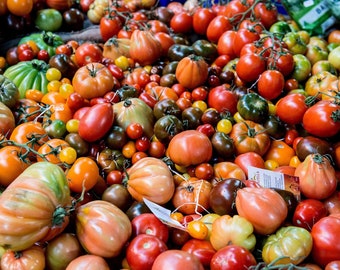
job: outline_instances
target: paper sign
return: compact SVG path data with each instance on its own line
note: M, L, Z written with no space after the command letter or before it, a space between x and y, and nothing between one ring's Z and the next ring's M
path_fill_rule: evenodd
M258 168L249 165L248 170L248 178L257 182L263 187L270 188L275 188L289 191L293 193L296 197L298 199L300 199L300 196L299 181L298 177L285 174L282 173L264 169Z
M159 205L145 198L143 198L143 199L145 203L154 215L159 219L165 224L172 227L180 229L186 231L186 227L184 226L179 222L171 218L171 212L170 210Z

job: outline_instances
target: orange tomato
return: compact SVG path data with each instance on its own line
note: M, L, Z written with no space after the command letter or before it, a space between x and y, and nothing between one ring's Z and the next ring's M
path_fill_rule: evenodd
M215 177L219 179L228 178L234 178L238 179L242 181L246 180L246 175L242 168L234 163L233 162L224 161L214 164L214 173Z
M58 92L48 92L42 97L41 101L42 103L50 105L60 103L66 103L66 99Z
M20 156L20 147L16 146L5 146L0 149L0 185L6 187L18 177L29 165L29 160L26 159Z
M33 0L7 0L7 7L10 12L11 13L17 16L23 16L27 15L32 11L33 7Z
M86 192L87 191L94 187L98 180L99 174L99 169L97 163L92 159L88 157L80 157L75 161L71 167L67 172L66 177L67 177L69 186L71 191L79 193L83 191L84 188Z
M290 161L293 156L295 156L295 150L283 141L277 140L273 140L270 147L266 153L264 159L267 160L272 160L277 162L279 166L289 165Z
M146 92L155 98L157 99L155 100L171 99L176 101L179 98L175 91L172 88L164 86L157 85L157 86L150 87L147 89L145 89Z
M72 111L67 104L63 103L59 103L51 105L51 110L52 114L50 118L52 120L58 119L63 121L65 124L70 120L71 120L73 116L73 112Z
M25 98L28 99L38 102L40 102L42 99L44 95L42 92L36 89L28 89L25 93Z
M340 43L340 30L336 29L334 30L332 30L329 34L327 39L328 43Z

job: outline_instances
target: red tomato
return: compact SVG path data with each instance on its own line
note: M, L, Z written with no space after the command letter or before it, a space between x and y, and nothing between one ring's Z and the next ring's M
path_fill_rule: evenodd
M235 23L239 22L242 18L242 14L246 12L248 8L246 1L236 0L232 0L227 3L225 8L221 10L218 14L222 14L228 17L233 19L233 23Z
M340 105L338 105L329 101L324 100L318 102L306 110L302 120L303 125L306 131L313 135L320 137L330 137L334 136L338 134L340 130L340 124L339 120L335 117L336 113L340 111Z
M85 140L89 142L93 142L102 138L110 129L112 125L114 120L114 116L112 106L110 103L98 103L88 109L85 113L80 119L78 132L81 137Z
M248 176L248 167L251 166L264 169L265 167L264 160L262 157L262 156L255 152L246 152L235 157L234 163L237 165L245 172L246 176Z
M242 81L247 82L253 82L257 80L261 74L263 72L264 72L266 67L264 59L259 55L255 54L247 54L240 57L236 65L236 72L238 76Z
M234 41L237 34L237 32L233 30L226 30L228 31L224 31L219 38L217 44L217 50L220 56L221 55L227 55L231 57L232 59L236 57L236 55L234 49Z
M249 29L241 28L236 33L234 40L233 49L236 56L239 57L240 55L241 50L243 46L249 43L252 43L258 40L259 40L260 37L258 33Z
M326 265L325 270L339 270L340 268L340 260L337 260L333 261L329 263Z
M305 102L305 96L301 94L296 93L292 93L281 98L276 104L276 115L284 122L290 125L298 124L301 123L303 118L304 114L308 108Z
M195 32L196 33L200 35L206 35L207 29L210 22L214 19L216 15L212 9L208 8L200 8L194 13L193 18L193 29Z
M140 234L134 237L130 243L127 247L126 252L126 259L131 269L138 270L151 270L153 264L158 255L162 253L168 249L166 245L162 240L157 237L153 235L147 234Z
M245 248L241 246L235 245L229 245L217 251L214 255L211 260L210 269L213 270L227 270L244 269L248 269L248 267L256 265L256 261L255 258L250 251Z
M222 85L215 87L209 91L207 102L209 106L209 107L214 108L218 111L220 112L224 112L228 111L232 114L235 114L237 111L237 102L238 100L236 96L227 85Z
M116 36L122 27L122 23L118 16L113 16L107 15L109 16L105 16L100 19L100 26L99 24L100 29L100 33L102 37L104 42L108 40L110 38Z
M135 122L131 122L126 128L126 133L130 139L136 140L142 136L144 132L143 127L140 123Z
M210 241L204 240L195 239L191 239L185 243L182 247L181 249L190 253L196 256L200 261L204 267L209 267L210 265L211 260L216 251L213 247Z
M285 83L285 81L284 77L282 73L276 70L266 70L261 74L257 83L257 85L258 93L263 97L268 100L272 100L275 99L280 96L283 91Z
M266 29L269 29L271 25L278 21L278 11L275 5L276 4L274 4L270 2L268 3L260 2L256 4L254 8L254 14L257 19L259 19Z
M184 11L184 12L174 14L170 21L170 26L174 32L175 33L189 33L193 28L193 17L189 13Z
M323 202L320 201L315 199L306 199L301 201L300 201L295 209L293 216L293 225L304 228L310 231L315 223L322 218L328 215L328 211L326 207Z
M294 69L295 64L294 61L293 55L287 49L283 49L283 53L276 53L274 56L267 59L267 66L271 68L275 69L279 71L285 76L287 76L291 74ZM298 83L295 88L292 89L297 89L298 87Z
M174 249L170 250L165 251L158 256L155 260L153 265L151 269L154 270L176 270L180 269L191 270L204 270L204 267L196 256L186 251Z
M340 242L338 237L340 234L340 220L339 216L334 216L330 215L321 219L316 223L314 225L311 231L313 242L312 257L315 262L320 266L324 267L332 261L336 260L340 260Z
M165 243L167 243L169 235L169 230L167 226L163 223L152 213L143 213L133 218L131 222L132 228L132 235L133 237L141 234L147 234L155 236L161 240Z
M219 39L225 31L232 30L233 28L229 18L223 15L219 15L210 21L210 22L207 28L206 35L208 40L211 42L217 43L219 40Z
M89 63L97 62L101 61L103 56L102 51L99 46L93 43L88 42L81 44L76 50L75 55L75 59L76 63L80 66L83 66Z

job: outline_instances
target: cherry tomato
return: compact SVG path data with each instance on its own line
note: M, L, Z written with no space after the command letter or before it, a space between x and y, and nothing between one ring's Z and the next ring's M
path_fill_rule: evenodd
M76 63L80 66L83 66L87 64L95 62L99 62L101 61L103 57L103 53L99 46L93 43L92 43L87 42L82 44L76 49L75 54L75 59Z

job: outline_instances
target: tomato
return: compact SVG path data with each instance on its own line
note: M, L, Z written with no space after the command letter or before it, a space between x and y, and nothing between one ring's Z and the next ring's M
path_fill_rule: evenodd
M284 89L285 80L283 75L280 71L274 70L266 70L261 74L257 83L257 88L260 95L268 100L272 100L275 99L281 95Z
M147 234L140 234L135 236L129 244L126 249L126 259L130 267L137 270L139 269L144 270L151 269L152 266L157 256L168 249L166 245L162 240L157 237L153 235Z
M176 164L182 166L196 165L204 162L208 162L212 156L213 148L210 140L207 136L200 132L195 130L186 130L175 135L170 142L168 146L167 153L171 160ZM195 152L191 151L195 148Z
M127 215L121 210L110 202L99 200L95 200L84 204L79 207L76 212L76 234L82 246L91 254L101 256L106 258L116 256L120 253L130 236L132 231L130 221Z
M23 16L27 15L32 11L33 7L33 0L23 0L25 1L17 0L7 0L7 8L9 11L11 13L17 16Z
M38 161L48 161L52 163L60 165L61 161L58 157L61 150L67 147L69 147L69 144L65 141L62 139L55 138L48 140L46 143L39 147L38 151L37 160Z
M15 128L16 127L15 118L10 108L4 104L5 103L0 102L0 135L9 138L12 132Z
M235 149L237 155L248 152L255 152L260 155L264 155L270 147L270 138L268 134L264 132L264 127L260 124L256 123L252 121L248 120L234 124L231 132L230 136L234 141Z
M110 129L113 124L114 120L114 116L112 107L110 103L99 103L89 108L89 110L80 118L78 132L81 137L85 140L89 142L93 142L100 139L104 137L104 136Z
M337 179L334 168L327 157L317 153L313 154L309 154L297 167L295 171L295 176L299 177L299 184L301 193L307 198L315 199L320 200L325 199L332 195L336 189L337 183Z
M260 155L255 152L247 152L236 156L235 160L234 158L234 163L240 167L244 172L246 175L247 177L248 173L248 166L252 166L257 168L261 168L264 169L264 159Z
M48 9L44 9L38 10L34 21L37 28L41 31L48 31L55 32L61 28L63 21L63 17L60 11L57 10L52 8L46 8Z
M236 65L236 72L238 76L242 81L247 82L252 82L256 81L259 77L265 70L265 62L263 58L259 55L255 54L247 54L240 57Z
M72 80L72 84L75 92L79 93L83 98L87 99L91 99L97 97L102 97L108 92L112 90L114 86L114 80L112 75L109 69L102 64L98 63L90 63L85 65L78 69L74 76Z
M145 198L159 204L163 204L169 201L172 197L174 193L175 188L172 174L166 164L161 160L154 157L145 157L136 162L136 163L127 169L125 176L124 183L126 183L129 192L134 199L140 202Z
M94 187L97 182L99 175L99 169L97 163L88 157L79 157L73 164L66 174L68 181L69 186L72 191L80 193L84 190L87 191Z
M276 22L278 21L278 12L277 7L273 4L268 4L260 2L255 5L254 10L255 17L258 18L263 25L268 31L272 25Z
M193 28L193 16L188 13L190 12L182 12L178 13L175 13L172 17L170 21L170 26L174 33L186 33L190 32Z
M277 140L273 140L270 147L266 153L264 157L265 160L273 160L277 161L278 165L281 166L288 166L291 159L295 154L295 150L283 141Z
M339 105L333 103L329 101L319 101L306 110L305 114L304 114L302 122L305 129L311 134L320 137L331 137L336 135L340 130L340 123L338 120L337 114L340 109Z
M108 264L103 257L95 255L90 254L86 254L75 258L67 265L66 269L69 270L74 270L79 269L90 270L91 267L96 266L97 269L105 270L109 270L110 269Z
M237 191L236 201L236 207L237 211L240 216L244 217L253 224L255 232L261 234L269 234L274 232L281 226L283 222L286 218L288 213L288 209L286 204L284 200L279 193L269 188L252 187L245 187ZM274 203L276 206L274 209L272 206Z
M340 269L340 260L336 260L331 262L330 262L325 266L325 270L335 270Z
M214 220L212 224L212 228L210 236L210 241L212 245L217 251L229 245L235 245L243 247L250 251L254 249L256 242L256 238L254 234L254 228L252 224L245 218L238 215L232 215L234 216L226 215L222 215Z
M268 237L265 241L262 251L262 258L266 264L279 265L292 264L296 265L304 261L309 255L312 249L313 243L312 237L309 231L303 228L292 226L288 226L286 227L282 227L273 234Z
M212 9L208 8L199 8L193 15L193 29L195 32L196 33L200 35L206 35L209 24L215 17L215 14Z
M293 217L293 225L304 228L310 231L315 223L322 218L328 215L328 211L325 204L322 202L318 200L314 199L305 199L301 201L300 201L296 207Z
M209 90L208 96L207 103L210 108L214 108L215 109L219 112L227 112L227 111L233 114L237 112L237 101L238 101L237 97L231 90L228 86L224 84L213 88Z
M118 33L121 28L122 30L122 23L118 16L107 15L107 16L102 17L100 20L99 26L100 28L100 33L102 37L104 42L105 42L112 37L116 36Z
M312 66L310 62L306 56L302 54L295 54L293 55L294 63L294 69L291 75L291 77L295 79L299 82L302 82L306 80L309 76L312 69Z
M204 211L209 208L209 194L212 188L212 184L206 180L190 179L181 182L176 188L174 194L172 198L172 203L175 208L180 212L188 215L193 214L198 212L200 213Z
M1 91L0 102L1 102L8 107L12 109L15 106L19 99L20 95L20 94L17 87L13 82L2 75L0 75L0 83Z
M217 181L224 179L231 178L235 178L242 181L246 179L246 175L242 168L233 162L226 161L223 161L216 163L213 165L214 169L214 175Z
M156 34L155 32L155 37L159 42L161 44L162 50L162 56L167 56L168 52L170 47L175 44L175 42L172 36L169 34L165 32L157 32Z
M269 113L269 106L267 100L263 97L256 93L248 93L240 97L237 103L237 110L243 119L252 121L258 123L263 123L267 120Z
M22 251L16 252L17 251L7 250L5 251L1 258L1 269L26 269L33 268L38 270L42 270L45 269L45 256L43 248L39 246L35 245L32 246Z
M90 63L100 62L102 60L103 54L102 50L100 49L98 45L89 42L85 42L78 47L75 52L75 60L77 64L81 67L86 65Z
M247 268L256 265L256 260L254 256L250 251L243 247L236 245L227 245L215 253L211 260L210 267L211 270L227 270Z
M235 37L237 34L237 32L233 30L226 30L225 32L221 33L220 37L218 39L217 46L217 50L220 56L221 55L228 55L231 59L235 59L236 57L236 55L234 51L234 41Z
M175 249L165 251L164 252L157 256L151 269L154 270L172 270L183 269L181 268L188 270L203 270L204 268L202 264L198 258L193 254L186 251Z
M208 181L212 179L214 175L213 167L211 164L207 163L201 163L195 167L195 172L194 170L195 176L199 179L201 179L208 180Z
M311 233L313 240L312 258L319 266L324 267L332 261L339 260L340 248L339 242L335 240L340 232L340 221L339 217L330 215L326 217L322 218L317 222L316 222L312 228Z
M212 19L209 23L206 32L207 39L211 42L218 43L220 39L224 32L228 31L233 29L232 24L229 18L223 15L218 15ZM219 45L218 48L220 47Z
M71 201L70 192L64 171L58 166L48 162L36 162L31 165L22 172L5 190L1 195L0 200L1 223L0 232L0 244L7 247L13 251L20 251L30 247L35 243L43 239L50 231L53 226L62 226L64 223L64 218L67 214L67 208L71 208ZM21 196L24 192L27 196Z
M252 31L246 28L239 28L236 33L235 37L234 38L233 46L234 54L237 56L235 57L240 57L240 53L243 46L249 43L252 43L258 40L259 40L260 36L259 35L256 31Z
M46 248L46 266L51 268L56 267L54 268L62 267L66 268L69 263L74 259L82 255L82 248L76 236L72 233L62 233L49 242Z
M306 97L304 95L296 93L292 93L281 98L276 104L276 114L281 120L290 125L292 125L301 123L303 118L304 114L308 108L305 102Z
M182 246L181 250L186 251L196 256L200 261L204 267L208 267L210 264L211 259L213 255L214 255L216 251L213 247L209 241L205 240L194 239L190 239Z
M161 222L154 214L150 213L143 213L136 217L135 217L131 220L132 230L132 236L134 237L140 234L145 234L152 235L157 237L165 243L167 243L169 236L169 230L168 226Z

